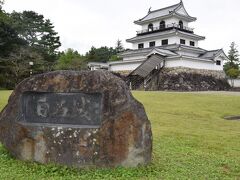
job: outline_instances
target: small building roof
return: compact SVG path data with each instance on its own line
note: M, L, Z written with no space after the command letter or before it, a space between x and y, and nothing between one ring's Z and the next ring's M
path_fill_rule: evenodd
M223 50L224 49L218 49L216 50L206 51L205 53L199 56L201 58L214 60L215 58L221 55L225 56L223 57L227 59L228 58Z
M153 11L149 10L148 14L144 17L136 21L134 21L134 23L140 25L144 23L149 21L154 20L165 17L170 16L176 15L176 16L184 18L190 22L193 21L197 20L196 19L195 17L191 17L187 12L184 6L182 1L180 1L180 3L170 6L156 10Z

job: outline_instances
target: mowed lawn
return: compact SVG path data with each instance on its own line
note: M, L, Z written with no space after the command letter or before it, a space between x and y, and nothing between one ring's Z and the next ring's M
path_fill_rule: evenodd
M133 92L134 96L144 105L149 118L152 124L153 138L153 160L151 165L144 167L125 169L127 168L106 169L80 170L51 165L44 166L36 163L26 163L12 158L2 146L0 148L0 179L240 179L240 121L228 121L223 119L224 116L231 115L240 115L240 96L217 94L176 93L160 92ZM7 102L10 91L0 91L0 109L2 109Z

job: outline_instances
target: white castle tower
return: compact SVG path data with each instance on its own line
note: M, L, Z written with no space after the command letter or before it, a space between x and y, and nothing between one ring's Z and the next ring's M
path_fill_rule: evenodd
M143 77L146 77L151 71L157 67L163 67L170 68L181 67L195 69L218 71L223 71L223 61L227 59L227 57L222 49L220 49L209 51L198 47L198 42L205 39L205 37L194 33L193 28L189 27L189 23L196 21L196 18L189 15L186 10L182 1L180 3L167 7L153 11L149 10L148 14L139 20L134 21L134 23L140 26L141 30L137 31L136 36L127 40L127 42L132 44L132 48L118 55L123 58L123 60L114 62L104 63L89 63L89 66L92 70L100 68L106 68L110 71L117 72L134 73Z

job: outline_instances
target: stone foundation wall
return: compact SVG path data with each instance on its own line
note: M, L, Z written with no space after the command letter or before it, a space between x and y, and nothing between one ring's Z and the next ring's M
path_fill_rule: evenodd
M210 76L214 77L218 79L225 79L226 77L226 75L224 71L207 70L201 69L194 69L182 67L178 67L174 68L164 68L164 70L162 70L170 74L188 73L193 74L198 74L206 76Z
M165 90L186 91L208 91L212 90L215 91L226 90L230 89L230 85L227 81L225 73L222 71L202 70L186 68L165 68L161 70L159 74L154 77L148 85L146 89L147 90Z

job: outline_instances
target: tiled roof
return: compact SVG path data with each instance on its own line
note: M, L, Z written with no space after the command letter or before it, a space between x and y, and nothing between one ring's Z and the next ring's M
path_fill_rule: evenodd
M221 50L222 49L218 49L216 50L208 51L205 53L199 56L201 58L208 59L212 59L213 60L214 59L217 54L218 56L218 54Z
M141 19L141 21L143 21L153 19L158 17L165 16L169 14L175 10L176 8L180 6L180 3L164 8L158 9L159 10L150 11L148 15Z
M139 23L141 22L150 20L155 19L161 17L162 17L173 14L174 13L178 14L178 15L187 17L193 19L191 20L196 20L196 18L192 17L187 14L187 15L180 14L176 12L180 7L181 7L185 8L184 7L182 0L180 3L170 6L156 10L152 11L149 11L148 14L144 17L136 21L135 22L135 23Z

